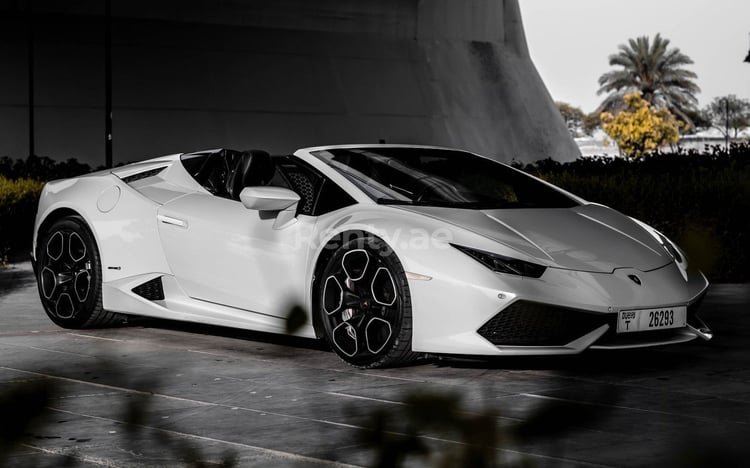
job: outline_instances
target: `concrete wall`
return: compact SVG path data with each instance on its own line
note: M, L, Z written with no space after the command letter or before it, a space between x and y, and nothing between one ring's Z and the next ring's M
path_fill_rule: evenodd
M189 0L112 0L113 18L114 162L137 160L154 155L215 147L262 148L285 153L304 146L340 143L388 142L433 144L465 148L503 160L572 159L580 155L528 55L517 0ZM34 0L36 153L57 158L75 157L95 165L103 162L104 51L103 2L96 0L66 1ZM0 0L0 155L23 156L27 155L27 45L26 0Z

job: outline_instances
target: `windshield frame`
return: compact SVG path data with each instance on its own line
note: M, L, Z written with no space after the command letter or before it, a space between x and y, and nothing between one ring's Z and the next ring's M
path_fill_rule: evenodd
M378 205L423 206L480 210L536 208L572 208L585 203L581 199L543 180L488 157L461 150L426 146L396 145L348 146L322 147L311 149L308 153L338 173ZM405 185L381 176L371 176L360 171L352 163L353 158L357 158L357 163L366 165L361 169L372 173L377 168L386 169L397 178L409 172ZM451 165L457 172L466 174L446 176L437 172L423 172L423 168L430 164L424 160L436 160L440 163ZM475 190L459 178L468 175L475 178L484 176L478 168L490 171L496 177L480 180L485 186L485 191ZM503 199L487 191L488 186L491 192L504 190L512 184L516 193ZM413 188L409 183L418 185L430 191L431 197L424 198L408 189ZM421 165L417 168L409 165L415 157ZM525 194L522 200L519 196L517 184ZM348 157L350 163L341 162ZM502 189L495 188L495 184L501 185Z

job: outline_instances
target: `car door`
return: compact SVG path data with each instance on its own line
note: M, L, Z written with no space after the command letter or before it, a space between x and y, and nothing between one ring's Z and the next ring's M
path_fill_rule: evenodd
M254 313L284 318L293 304L303 304L307 284L306 273L309 245L308 238L313 229L316 218L299 214L296 222L282 229L274 229L275 215L248 209L241 202L204 193L192 193L165 204L158 211L158 228L168 261L179 284L189 297L204 302L223 305Z

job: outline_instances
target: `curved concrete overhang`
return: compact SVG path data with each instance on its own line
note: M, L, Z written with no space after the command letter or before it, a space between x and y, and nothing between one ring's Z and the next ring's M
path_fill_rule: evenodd
M562 161L575 159L579 152L529 56L517 0L239 0L224 2L205 0L112 0L114 137L115 162L210 147L264 148L277 153L315 145L377 142L426 144L464 148L502 160L532 161L549 157ZM34 43L37 153L57 157L77 157L95 165L103 162L103 2L96 0L65 2L34 0ZM0 48L0 60L16 71L0 76L0 120L13 137L0 142L0 154L26 155L26 45L25 2L0 1L0 35L5 45Z

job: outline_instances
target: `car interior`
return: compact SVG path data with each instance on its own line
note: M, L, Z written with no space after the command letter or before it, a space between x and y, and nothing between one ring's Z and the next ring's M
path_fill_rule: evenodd
M182 160L183 164L190 174L208 191L218 197L239 201L242 190L247 187L270 186L288 188L301 196L296 214L319 215L354 203L350 196L311 167L296 157L287 155L273 156L262 150L237 151L228 149L218 151L183 155Z

